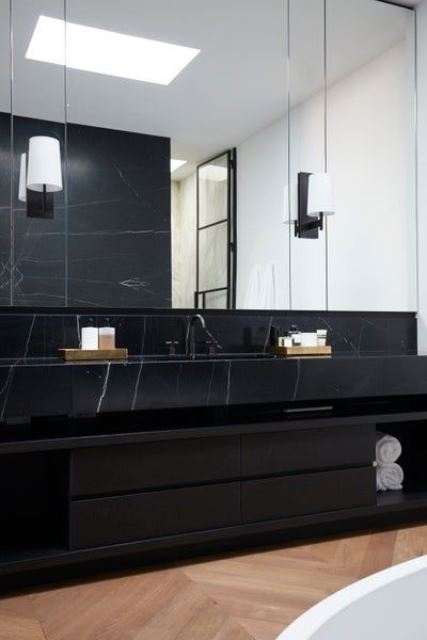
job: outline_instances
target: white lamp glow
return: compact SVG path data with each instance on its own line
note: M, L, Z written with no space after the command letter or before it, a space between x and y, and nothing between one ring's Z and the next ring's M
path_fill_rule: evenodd
M19 201L23 202L27 202L27 192L26 194L27 186L27 153L21 154L20 163L19 184L18 197Z
M28 165L27 174L27 188L34 191L41 192L45 190L50 193L61 191L63 187L62 178L60 147L59 141L54 138L45 136L37 136L30 138L29 145Z
M333 215L335 212L335 202L332 181L330 175L325 173L315 173L309 176L308 196L307 215L311 217L318 217L321 213L324 215Z
M169 85L201 51L197 49L153 40L81 25L54 18L40 15L26 54L27 59L61 65L65 65L69 68L118 77L164 85Z

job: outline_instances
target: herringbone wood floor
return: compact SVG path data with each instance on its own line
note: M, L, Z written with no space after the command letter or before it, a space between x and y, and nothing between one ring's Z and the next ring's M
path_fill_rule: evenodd
M27 593L16 593L0 599L0 640L272 640L297 616L324 597L360 578L392 565L427 553L427 526L420 525L393 531L372 533L287 547L272 547L236 555L212 557L177 565L76 583L68 583Z

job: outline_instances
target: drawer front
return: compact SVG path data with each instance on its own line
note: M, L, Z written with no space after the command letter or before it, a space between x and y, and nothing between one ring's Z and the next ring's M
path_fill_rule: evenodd
M303 429L292 431L248 435L242 437L242 476L270 475L314 470L329 467L339 467L352 466L360 464L370 464L375 459L375 425L357 425L350 426Z
M240 471L240 449L239 436L219 438L205 438L144 443L135 445L125 445L80 449L73 452L72 459L71 492L73 496L109 495L147 489L237 479Z
M227 484L183 489L158 491L119 497L76 501L71 504L70 525L70 548L75 549L116 544L188 532L222 528L240 523L240 483Z
M249 481L242 483L242 515L243 523L272 520L371 505L376 504L376 494L375 471L373 467L362 468L306 474L273 479Z

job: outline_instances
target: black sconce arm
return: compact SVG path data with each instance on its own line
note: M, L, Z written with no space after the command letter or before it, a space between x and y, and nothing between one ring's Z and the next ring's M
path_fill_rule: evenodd
M299 220L295 221L295 237L304 237L304 232L310 232L308 231L318 230L322 231L324 227L324 214L321 212L318 219L314 219L310 222L305 222L301 224Z
M298 175L298 219L295 223L295 236L300 238L311 239L317 239L319 236L319 230L323 230L323 220L324 214L320 213L318 219L307 215L308 201L309 179L312 174L305 172L300 172Z

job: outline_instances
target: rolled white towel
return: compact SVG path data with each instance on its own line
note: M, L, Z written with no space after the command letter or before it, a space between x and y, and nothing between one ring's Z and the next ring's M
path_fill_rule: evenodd
M394 491L402 489L402 485L404 480L404 473L402 467L395 463L390 463L377 466L377 491L385 491L390 490Z
M252 269L249 280L245 296L243 308L251 310L252 309L260 309L262 303L261 299L262 295L261 278L261 269L259 265L255 265Z
M387 464L396 462L402 454L402 445L396 437L378 432L377 434L376 451L376 460L378 464Z

